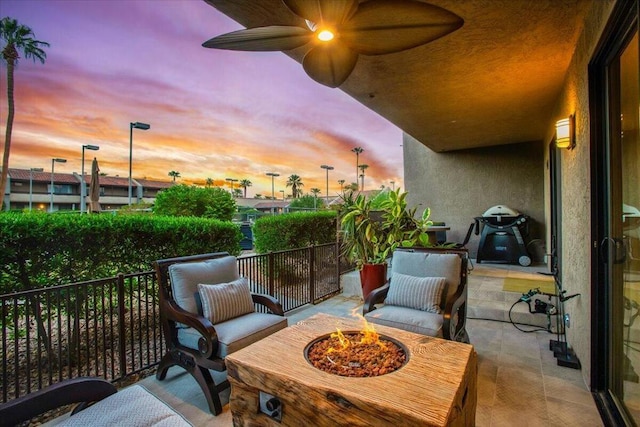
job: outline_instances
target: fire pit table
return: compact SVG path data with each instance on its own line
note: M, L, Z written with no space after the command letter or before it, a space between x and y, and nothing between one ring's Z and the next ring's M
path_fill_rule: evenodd
M226 357L228 376L231 386L230 408L232 413L234 426L258 425L263 426L333 426L338 425L361 426L381 425L406 426L474 426L477 398L477 355L471 345L448 341L377 325L376 331L401 343L407 351L407 363L398 370L384 375L369 377L347 377L324 372L311 365L305 357L305 349L309 343L324 335L340 330L360 330L364 323L355 318L343 318L323 314L319 314L271 335Z

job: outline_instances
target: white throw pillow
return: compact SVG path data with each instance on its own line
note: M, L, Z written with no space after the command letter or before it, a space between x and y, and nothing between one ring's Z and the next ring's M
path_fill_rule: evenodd
M201 299L203 316L210 320L213 325L255 311L253 302L247 279L242 277L229 283L213 284L198 284L198 291Z
M443 277L419 277L406 275L398 273L392 273L389 290L384 304L406 307L434 313L442 314L440 305L443 291L447 280Z

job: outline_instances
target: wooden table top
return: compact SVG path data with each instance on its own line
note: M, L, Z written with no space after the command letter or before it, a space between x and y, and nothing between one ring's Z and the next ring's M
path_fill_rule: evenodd
M277 377L286 384L296 384L328 394L337 392L348 401L366 405L379 405L382 400L384 405L405 414L412 419L428 425L444 425L455 416L459 408L469 375L476 376L476 353L471 345L426 336L375 324L376 332L401 341L408 350L408 364L394 372L382 376L364 378L344 377L320 371L309 364L304 355L304 350L308 343L322 335L333 332L338 328L344 331L361 330L364 322L355 318L342 318L320 313L295 324L226 357L229 375L259 389L265 385L257 383L270 376Z

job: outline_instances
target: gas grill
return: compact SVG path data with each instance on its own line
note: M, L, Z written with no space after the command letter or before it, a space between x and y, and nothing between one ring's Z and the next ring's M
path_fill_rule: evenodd
M479 234L479 224L482 224L482 233L476 259L478 263L487 262L517 264L528 267L531 263L531 258L527 252L525 239L528 235L529 217L503 205L498 205L490 208L484 212L482 216L475 218L476 224L476 234Z

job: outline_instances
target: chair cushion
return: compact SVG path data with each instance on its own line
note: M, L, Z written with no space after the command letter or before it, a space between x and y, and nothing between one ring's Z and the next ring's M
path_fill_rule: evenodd
M198 290L202 305L202 312L203 316L211 321L214 325L239 316L255 311L253 302L247 279L242 277L229 283L213 284L198 284Z
M441 314L442 310L440 306L442 299L442 293L447 281L444 277L418 277L397 273L393 273L391 279L388 293L384 304L406 307L429 312Z
M106 427L117 426L164 426L168 427L175 426L192 426L183 417L140 385L134 385L123 389L72 416L61 418L59 422L53 419L53 425L60 426L102 426Z
M443 316L439 314L403 307L388 305L384 306L366 314L365 317L367 321L386 326L392 327L424 335L442 338L443 336L442 328L443 322Z
M446 277L446 298L453 296L457 290L460 283L462 260L457 254L446 254L419 252L398 251L394 252L392 260L392 274L397 272L403 274L420 277Z
M215 328L218 335L219 345L217 356L222 358L231 353L247 346L279 330L287 327L287 318L273 314L253 312L215 325ZM186 329L178 329L178 339L181 344L192 349L198 349L198 341L201 336L198 331L192 328Z
M232 256L227 256L200 262L191 262L177 263L170 266L168 270L174 299L181 308L193 314L199 314L196 299L196 294L198 294L198 284L204 283L209 284L228 283L238 279L239 277L236 258Z

